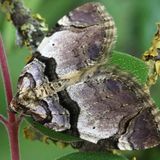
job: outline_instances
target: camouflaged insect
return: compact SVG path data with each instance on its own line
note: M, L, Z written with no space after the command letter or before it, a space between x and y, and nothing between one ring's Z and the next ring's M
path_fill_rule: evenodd
M105 146L109 141L113 144L112 148L116 148L121 150L144 149L156 146L160 143L160 121L159 112L156 108L149 95L143 91L142 87L132 78L126 74L121 72L116 69L103 68L104 61L104 57L108 56L115 42L116 36L116 29L115 24L112 18L108 13L104 11L104 7L98 3L87 3L75 9L59 20L54 33L43 39L32 59L24 68L18 80L18 88L17 93L13 99L10 106L13 111L32 116L34 120L39 122L45 126L56 131L65 131L78 136L82 139L95 144Z

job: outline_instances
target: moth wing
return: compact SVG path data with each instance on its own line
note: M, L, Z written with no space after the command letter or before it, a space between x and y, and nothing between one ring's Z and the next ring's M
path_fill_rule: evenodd
M147 93L145 93L140 85L135 81L131 78L125 74L120 76L120 72L108 71L104 71L102 72L98 72L90 78L76 84L72 85L67 88L67 91L72 99L78 103L80 110L77 127L81 138L94 143L111 138L119 140L118 147L123 150L142 149L152 147L160 143L160 132L158 131L157 124L151 111L151 110L156 108L154 104ZM141 136L144 136L141 140Z
M37 50L42 56L50 58L54 58L56 62L56 74L60 77L66 74L70 74L77 71L81 70L81 69L94 64L104 58L104 56L108 55L115 42L116 36L116 29L115 24L112 17L104 10L104 6L98 3L87 3L75 9L58 21L56 32L49 36L44 38Z

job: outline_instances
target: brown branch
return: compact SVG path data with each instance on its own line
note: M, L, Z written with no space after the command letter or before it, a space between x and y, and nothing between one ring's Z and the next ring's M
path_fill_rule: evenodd
M21 0L0 0L0 4L1 8L7 16L9 20L11 20L14 25L16 29L18 34L18 38L19 42L17 42L21 45L24 45L32 49L32 52L34 52L41 41L45 35L48 30L44 21L38 14L33 16L29 10L30 9L25 8Z

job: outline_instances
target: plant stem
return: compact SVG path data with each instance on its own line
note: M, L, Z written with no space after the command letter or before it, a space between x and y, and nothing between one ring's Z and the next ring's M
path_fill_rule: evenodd
M19 123L16 118L15 114L11 112L7 109L8 119L7 121L1 114L0 116L0 120L6 127L8 132L10 144L10 148L11 152L12 160L19 160L20 158L19 154L19 150L18 135ZM12 98L12 89L11 84L10 77L8 69L7 60L6 58L2 40L1 35L0 36L0 64L2 72L2 76L4 81L6 95L7 101L7 103L8 107Z
M12 157L12 160L19 160L20 158L19 150L19 146L18 135L19 125L16 124L18 123L9 123L8 130L10 145L10 149Z

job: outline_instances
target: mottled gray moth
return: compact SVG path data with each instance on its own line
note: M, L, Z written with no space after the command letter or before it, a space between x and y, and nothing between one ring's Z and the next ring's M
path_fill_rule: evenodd
M71 134L78 136L82 139L95 144L104 146L109 142L113 144L112 148L116 148L121 150L144 149L156 146L160 143L160 122L159 112L149 94L145 92L141 86L130 76L115 68L103 67L105 61L105 57L109 56L110 52L114 45L116 38L116 28L112 17L104 10L104 6L98 3L87 3L73 10L59 20L53 32L49 34L43 39L32 58L24 68L19 78L18 83L17 92L11 103L10 108L14 111L22 114L29 115L36 121L53 130L60 132L65 131Z

